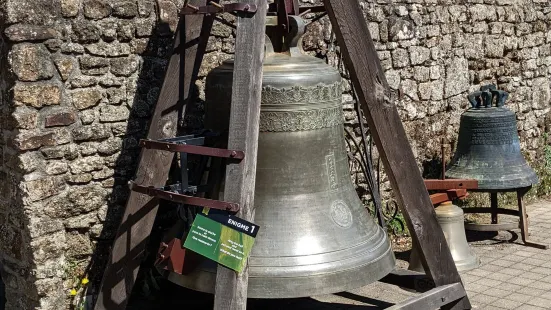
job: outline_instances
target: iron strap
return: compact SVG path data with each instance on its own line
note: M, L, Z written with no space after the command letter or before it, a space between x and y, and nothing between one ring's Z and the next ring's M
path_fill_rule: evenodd
M183 144L142 139L139 145L147 149L154 149L167 151L174 152L179 152L193 154L216 157L242 160L244 157L244 152L242 151L223 149L206 147L202 146Z
M178 203L199 206L228 211L231 212L237 212L240 208L238 204L234 203L191 196L184 195L177 193L163 190L158 188L142 186L132 182L130 184L130 189L133 191L144 194L150 196L159 198L165 200L172 201Z
M180 11L181 15L204 14L214 14L227 12L232 13L238 12L251 13L255 13L257 10L257 6L253 4L241 3L236 3L221 5L211 1L209 5L196 7L188 4Z

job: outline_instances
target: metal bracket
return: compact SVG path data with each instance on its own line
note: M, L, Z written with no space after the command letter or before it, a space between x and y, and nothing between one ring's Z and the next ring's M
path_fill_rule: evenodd
M133 191L154 197L182 204L192 205L205 207L222 210L230 212L235 212L239 211L240 207L238 204L234 203L191 196L181 194L174 192L164 190L164 188L158 188L142 186L135 183L131 181L129 184L130 189Z
M140 140L139 146L148 149L154 149L175 152L187 153L192 154L216 157L233 159L242 160L244 157L244 152L242 151L223 149L206 147L202 146L194 145L193 140L189 140L182 142L177 143L170 141L159 141L144 139ZM204 138L197 138L197 143L201 140L201 145Z
M209 5L199 7L188 4L181 10L180 14L183 15L208 14L230 13L234 14L239 12L244 13L255 13L257 10L257 6L253 4L241 3L236 3L221 5L215 2L211 1Z

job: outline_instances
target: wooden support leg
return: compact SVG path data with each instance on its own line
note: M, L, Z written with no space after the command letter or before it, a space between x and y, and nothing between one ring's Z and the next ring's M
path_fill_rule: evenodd
M492 192L491 194L490 192L491 208L491 223L494 224L498 224L498 203L497 192Z
M158 207L158 199L132 191L128 200L121 224L118 229L108 263L104 275L94 310L120 310L125 309L127 304L139 270L156 215ZM155 140L174 137L177 131L178 115L184 103L188 100L190 87L195 83L213 21L212 17L204 17L199 14L181 19L176 33L173 51L169 61L163 84L150 125L147 138ZM136 184L146 186L160 186L165 184L173 158L174 153L145 149L141 152L135 179ZM191 5L205 5L207 0L190 0ZM205 36L200 35L207 32Z
M517 190L517 197L519 212L520 222L521 234L524 245L538 248L543 249L548 249L550 245L529 241L528 238L529 234L528 229L528 222L526 209L523 202L523 197L527 191L527 189Z
M359 1L343 0L324 0L324 4L329 16L360 103L392 186L413 238L419 246L419 254L425 270L438 287L462 282L442 230L437 220L433 206L417 164L393 99L366 22ZM456 303L443 306L442 309L472 309L468 299L465 295Z
M401 303L394 305L386 310L404 310L437 309L454 302L467 295L463 287L460 283L456 283L443 286L437 287L420 295L413 297Z
M239 163L229 164L226 170L226 178L224 194L224 200L239 203L241 209L236 215L248 221L254 221L254 196L260 115L262 72L265 44L265 22L267 9L265 0L243 0L244 3L256 4L258 9L253 18L238 16L232 89L232 98L230 116L230 124L228 142L228 148L245 151L245 158ZM214 310L246 310L248 281L248 266L239 274L219 264L217 270L215 291Z

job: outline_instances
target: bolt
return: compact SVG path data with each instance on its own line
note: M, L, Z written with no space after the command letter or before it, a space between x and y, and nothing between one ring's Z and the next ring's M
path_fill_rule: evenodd
M196 6L190 4L186 4L186 6L192 9L197 12L198 10L199 12L199 8Z
M230 157L234 157L238 154L234 151L231 151L230 156Z

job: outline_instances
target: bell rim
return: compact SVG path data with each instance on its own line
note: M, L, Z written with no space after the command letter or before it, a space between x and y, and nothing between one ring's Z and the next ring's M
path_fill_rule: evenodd
M387 242L390 247L376 259L354 267L329 273L325 273L307 276L291 277L278 277L254 276L254 267L249 268L249 278L248 298L275 299L296 298L316 296L336 293L353 289L365 286L375 282L387 275L396 267L396 261L390 244ZM205 269L201 269L184 276L170 271L166 271L165 279L173 283L200 292L213 294L215 285L216 273Z

